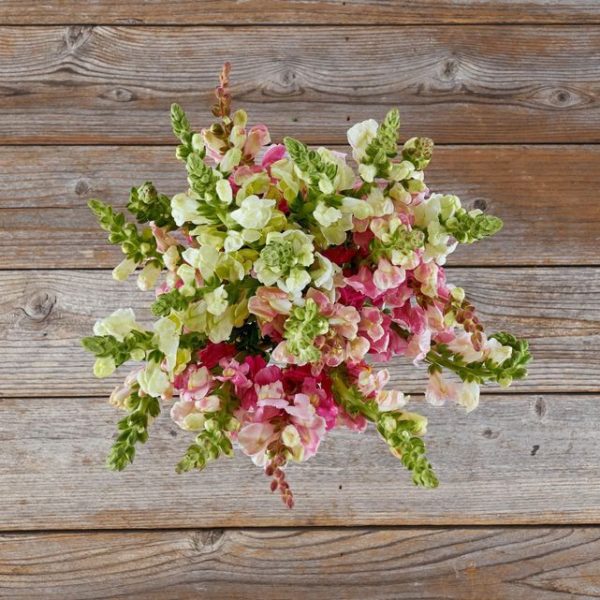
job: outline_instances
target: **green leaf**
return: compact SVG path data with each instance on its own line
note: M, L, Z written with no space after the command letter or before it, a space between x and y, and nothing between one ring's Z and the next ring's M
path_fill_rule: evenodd
M133 391L129 399L129 414L118 422L117 427L119 432L117 438L112 447L107 458L107 465L110 469L120 471L135 459L136 444L146 442L148 438L148 428L151 422L160 412L160 405L158 399L148 396L139 396L138 391Z
M152 303L151 308L152 313L156 316L168 316L173 311L181 311L186 309L194 300L194 296L184 296L177 288L170 291L159 295L156 300Z
M132 358L132 355L136 350L145 352L154 350L152 343L153 333L134 330L122 341L118 341L114 336L91 336L83 338L81 342L84 348L99 358L112 357L116 367L121 365Z
M149 227L139 232L135 224L126 223L125 215L114 210L111 206L93 198L87 204L97 218L101 227L109 233L109 242L121 246L123 252L127 257L139 263L149 258L153 258L162 261L161 257L156 250L156 242Z
M195 442L189 446L183 457L176 466L176 473L186 472L195 469L202 470L208 462L215 460L223 454L230 456L233 452L232 444L228 436L220 430L210 431L204 430L196 438Z
M405 467L411 472L413 481L418 486L432 488L437 487L439 482L425 454L425 445L423 441L417 434L417 424L412 418L407 418L408 414L400 412L389 412L387 413L380 413L377 422L378 431L386 441L394 454L398 456Z
M336 400L351 416L355 417L361 415L375 424L379 433L387 443L393 454L399 457L402 463L412 474L414 484L425 487L434 487L438 486L438 481L425 455L425 445L419 436L419 432L425 419L415 414L401 411L389 412L380 412L377 404L374 400L365 398L356 385L350 383L346 368L342 366L331 370L332 389Z
M509 385L514 379L524 379L527 375L527 366L532 358L527 341L504 332L500 332L490 335L490 339L497 339L501 344L512 348L512 355L499 365L489 360L466 363L460 354L452 352L445 344L436 344L429 352L426 357L426 361L430 364L430 370L438 370L447 369L458 375L462 381L482 384L488 382L495 382L505 386Z

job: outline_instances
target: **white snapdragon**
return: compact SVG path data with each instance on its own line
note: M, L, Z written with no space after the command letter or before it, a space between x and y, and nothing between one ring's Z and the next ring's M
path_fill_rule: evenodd
M182 256L187 263L196 269L198 269L205 280L211 278L214 274L219 258L220 254L218 250L211 246L206 245L199 248L187 248L182 254Z
M369 119L352 126L347 132L348 141L353 150L353 158L359 163L365 156L366 149L369 144L376 136L378 128L378 123L373 119Z
M138 263L132 259L127 258L122 261L113 269L112 274L113 278L118 281L124 281L134 272L138 265Z
M154 288L162 270L162 268L157 262L149 262L144 267L138 276L137 283L138 288L143 291L147 291Z
M143 392L153 397L160 397L167 394L171 387L168 375L161 369L159 363L151 361L138 373L137 380L140 387Z
M143 330L136 321L133 309L129 308L127 309L119 309L115 311L107 317L96 322L93 329L95 335L100 336L105 336L109 335L115 337L120 343L134 330Z
M177 361L177 354L182 325L181 321L175 314L160 319L152 326L155 332L153 340L157 347L165 356L167 370L172 377Z
M171 200L171 212L176 224L181 227L186 223L189 222L200 225L201 224L206 224L210 222L207 218L200 214L198 210L199 203L197 197L190 192L176 194Z
M274 208L276 201L271 199L261 198L255 195L251 195L242 200L240 207L232 212L231 216L238 224L247 229L260 230L264 228L272 217Z

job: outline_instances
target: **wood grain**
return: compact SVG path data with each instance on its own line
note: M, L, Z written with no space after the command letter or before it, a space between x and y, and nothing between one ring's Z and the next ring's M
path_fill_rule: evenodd
M125 370L107 379L97 380L91 374L93 358L80 347L79 338L91 334L93 322L121 307L133 306L140 323L149 323L151 294L138 291L133 278L125 284L114 282L109 271L8 271L0 272L0 337L3 341L0 369L0 396L61 395L102 395L110 393L115 384L124 377ZM517 383L509 390L535 392L573 391L582 392L600 390L598 371L600 364L600 278L598 268L559 268L450 269L448 275L449 281L465 287L489 331L507 330L530 339L534 359L528 380ZM427 377L425 369L417 369L407 361L396 361L391 365L392 381L405 392L417 393L424 390Z
M327 25L344 24L383 24L390 25L452 23L527 23L540 24L581 22L589 24L600 22L600 10L595 0L480 0L475 4L469 0L422 0L417 3L406 0L395 0L383 2L376 0L270 0L268 7L260 0L179 0L175 1L155 0L94 0L83 3L72 0L55 0L41 4L33 0L4 0L0 6L0 22L6 24L42 25L47 24L171 24L175 25L252 24Z
M342 429L329 432L317 455L304 464L291 466L287 475L297 503L293 510L286 509L278 496L269 494L269 478L243 454L211 464L205 471L177 475L173 468L194 436L178 429L168 416L168 409L152 424L149 442L139 450L134 463L121 473L109 472L103 464L122 413L100 398L43 398L0 399L0 486L4 508L0 513L0 530L149 528L330 525L515 524L599 523L600 519L599 494L600 435L597 425L600 415L599 395L551 395L486 396L477 410L467 415L457 406L431 407L414 397L412 407L428 415L427 453L442 483L435 491L413 487L408 474L371 427L363 435Z
M600 201L589 191L600 188L600 146L443 146L436 149L435 157L427 172L427 179L433 190L454 192L461 196L467 206L483 208L503 218L506 226L498 235L482 243L460 248L450 259L450 264L487 266L581 264L599 264L598 245L600 241ZM186 188L185 169L175 158L173 147L73 146L0 147L0 205L3 209L0 218L0 253L6 258L0 264L3 268L70 268L113 267L121 258L120 249L109 246L85 203L89 197L99 197L118 206L124 206L131 186L150 179L169 196Z
M545 528L463 528L451 530L436 528L406 529L376 528L337 529L199 530L187 531L14 534L0 535L0 597L21 598L41 597L65 600L136 598L147 600L212 598L273 600L294 597L329 600L334 589L336 599L399 599L464 600L468 598L492 600L587 600L600 597L599 561L600 529L591 527Z
M404 119L404 136L428 135L440 143L600 142L600 111L598 99L600 29L594 27L464 26L442 27L329 27L307 28L266 27L204 28L71 26L73 27L0 27L0 140L4 143L113 143L136 144L172 142L167 110L171 102L180 101L198 126L208 123L208 109L217 74L224 59L234 61L234 95L255 120L268 123L275 139L291 134L311 143L343 143L348 124L372 117L381 118L391 106L399 105Z

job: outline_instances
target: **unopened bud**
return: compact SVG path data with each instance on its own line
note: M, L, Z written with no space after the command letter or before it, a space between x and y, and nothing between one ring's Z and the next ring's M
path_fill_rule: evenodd
M176 147L176 158L183 161L186 161L188 156L189 156L190 152L189 148L185 145L181 144Z
M196 133L192 136L191 141L191 145L193 150L197 152L200 152L204 150L204 141L202 137L199 133Z
M204 424L204 426L205 430L209 432L214 431L218 429L218 424L216 420L214 419L207 419Z
M463 288L459 287L454 287L451 291L451 295L453 299L460 303L464 300L465 296L465 292Z
M432 156L434 144L430 138L422 137L415 137L410 139L404 144L402 154L405 159L413 163L417 170L423 170L429 163Z
M512 377L508 376L504 376L506 377L501 377L498 381L499 385L504 388L508 388L511 385L512 381Z

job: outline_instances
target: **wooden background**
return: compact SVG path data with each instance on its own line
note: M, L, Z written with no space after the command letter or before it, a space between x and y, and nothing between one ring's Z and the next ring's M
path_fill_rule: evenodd
M48 0L0 0L0 598L414 598L466 600L600 598L600 199L600 4L595 0L253 0ZM172 468L188 439L165 418L153 426L151 440L123 475L105 471L104 460L118 415L105 401L117 378L98 382L78 341L98 318L124 304L140 308L148 301L130 285L113 283L109 270L118 258L84 205L91 195L123 206L130 186L151 177L168 194L185 187L185 175L175 157L167 109L173 100L183 104L197 128L208 122L211 91L223 60L233 61L234 95L255 120L268 122L275 140L289 133L312 143L344 144L347 125L400 106L404 136L429 135L439 144L428 177L434 188L459 193L469 205L486 208L505 219L505 229L494 239L455 253L448 277L466 286L490 329L505 328L530 338L535 359L529 379L507 390L487 389L479 410L468 416L453 408L425 409L431 418L430 456L443 483L435 491L418 490L373 432L358 436L340 431L327 438L320 456L289 472L298 506L289 512L267 490L267 479L244 458L224 461L200 473L177 476ZM418 397L424 385L423 373L397 363L393 381Z

